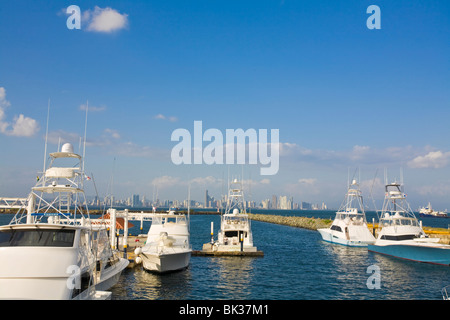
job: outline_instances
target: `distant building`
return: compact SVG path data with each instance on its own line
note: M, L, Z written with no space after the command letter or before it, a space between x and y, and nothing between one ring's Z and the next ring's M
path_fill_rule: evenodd
M274 195L272 197L272 209L278 209L278 204L277 197L278 196Z
M132 198L132 207L136 207L140 206L139 195L133 195Z
M312 205L309 203L305 202L301 202L301 208L299 209L306 210L310 210L312 209Z

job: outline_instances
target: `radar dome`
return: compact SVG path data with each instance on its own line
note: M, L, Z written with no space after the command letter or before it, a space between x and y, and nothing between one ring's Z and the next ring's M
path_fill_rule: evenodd
M61 151L61 152L74 153L74 152L72 144L68 143L66 143L62 146Z

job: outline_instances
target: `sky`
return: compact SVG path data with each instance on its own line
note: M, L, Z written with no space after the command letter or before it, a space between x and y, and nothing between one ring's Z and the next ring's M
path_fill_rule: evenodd
M367 204L381 207L385 170L389 180L400 179L401 170L409 203L415 209L430 202L439 211L450 207L450 3L446 1L321 0L211 1L43 1L1 0L0 6L0 197L26 197L43 167L48 115L48 152L56 151L59 143L71 142L78 151L85 132L86 108L87 112L85 171L93 177L100 196L112 193L118 199L138 194L151 200L157 188L159 199L187 199L190 185L192 199L203 201L206 188L216 199L225 193L229 177L243 176L247 200L259 201L286 194L297 202L325 203L330 207L338 207L346 192L348 176L359 178ZM178 142L170 138L176 129L185 129L194 137L194 121L202 121L203 132L213 128L225 137L227 129L279 130L279 169L275 175L261 175L262 161L255 164L175 164L170 154ZM70 5L80 7L80 29L69 29L68 23L74 23ZM371 4L379 7L379 15L366 11ZM368 28L376 17L381 29ZM94 194L94 185L87 185L87 194Z

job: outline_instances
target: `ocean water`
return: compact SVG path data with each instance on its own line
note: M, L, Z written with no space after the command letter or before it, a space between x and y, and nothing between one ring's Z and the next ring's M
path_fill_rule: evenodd
M113 289L113 299L139 300L143 299L160 300L387 300L442 300L441 289L450 284L450 267L406 261L370 252L365 248L353 248L324 242L317 231L308 230L256 221L252 221L254 245L264 252L264 257L192 257L189 267L185 270L170 274L158 275L147 272L140 267L127 270ZM210 242L210 229L212 220L216 234L221 220L218 215L191 215L191 242L194 250L201 250L203 243ZM373 275L373 266L379 270L379 289L373 286L375 282L369 278ZM316 212L311 215L334 218L334 212ZM444 218L434 223L445 225ZM144 225L144 231L148 230L148 226Z
M111 289L114 300L289 300L442 300L441 289L450 284L450 267L426 264L402 260L370 252L365 248L353 248L324 242L317 231L308 230L256 221L252 221L254 244L264 252L264 257L192 257L188 268L178 272L160 275L153 274L145 271L140 266L125 270L118 284ZM201 250L203 243L210 242L210 229L212 220L216 234L219 227L220 219L219 215L191 215L191 242L194 250ZM9 222L13 215L0 215L0 223L4 224ZM315 216L334 217L334 212L315 212ZM448 223L446 219L434 222L424 219L424 225ZM373 282L372 268L379 270L378 282ZM139 222L135 222L135 226L129 232L139 234ZM143 233L148 230L149 223L144 223ZM372 288L374 283L379 283L379 287Z

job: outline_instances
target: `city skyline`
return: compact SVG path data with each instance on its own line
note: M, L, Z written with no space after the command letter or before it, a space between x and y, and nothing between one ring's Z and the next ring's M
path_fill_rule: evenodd
M134 194L126 198L120 199L113 197L106 197L101 200L98 196L88 197L87 200L88 204L96 206L120 206L134 208L166 208L170 207L181 208L187 208L189 201L192 208L217 209L225 209L227 204L227 195L221 195L220 200L210 196L209 197L208 190L205 191L207 195L204 202L194 199L188 200L190 199L160 199L156 197L149 199L145 195L141 197L137 194ZM275 201L275 204L269 199L265 199L261 201L244 200L247 209L255 208L258 209L293 210L327 210L328 208L325 202L318 204L305 201L294 202L294 198L282 195L273 195L272 200L276 197L280 201ZM337 208L330 208L330 210L337 210Z
M0 197L26 197L43 168L45 140L48 152L55 152L61 143L70 142L76 151L82 150L87 109L86 146L86 174L94 178L85 185L89 196L125 198L138 194L151 198L156 187L161 199L187 199L190 187L192 199L204 199L206 189L213 195L225 194L228 180L235 175L243 178L249 199L259 203L277 194L337 209L345 196L348 178L357 175L367 203L383 201L384 169L388 171L389 180L400 179L401 169L408 200L414 209L431 203L438 211L450 207L450 125L450 92L448 88L450 77L450 16L450 3L444 0L420 1L293 1L287 0L258 2L202 1L88 1L64 3L43 1L6 0L1 3L0 18L2 45L0 52L0 181ZM200 148L192 141L192 156L216 142L215 151L231 150L225 138L227 130L255 130L260 147L263 130L278 130L279 171L272 175L261 175L261 169L268 166L253 144L245 144L246 158L244 163L222 164L175 164L170 155L179 142L172 140L173 133L182 129L195 139L195 124L201 121L203 131L224 138L221 144L201 135ZM368 29L369 5L380 7L381 29ZM71 4L80 8L80 29L71 28L73 11L66 11ZM250 162L254 149L258 152L255 163Z

